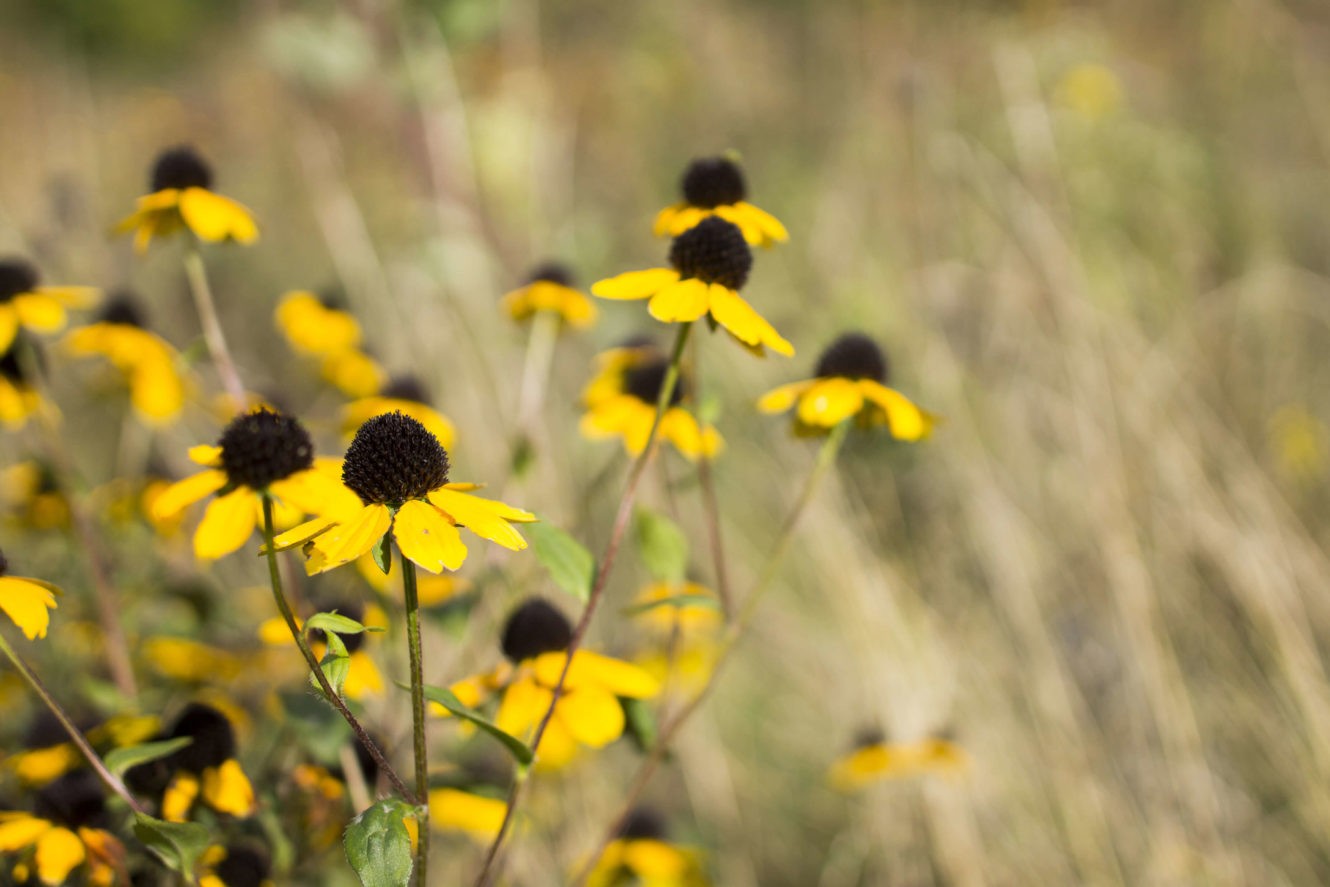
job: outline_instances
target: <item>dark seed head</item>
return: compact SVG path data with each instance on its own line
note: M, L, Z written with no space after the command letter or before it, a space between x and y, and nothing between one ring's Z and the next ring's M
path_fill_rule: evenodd
M668 260L683 278L696 278L707 283L717 283L735 290L741 288L747 279L752 266L752 253L739 228L728 221L711 215L673 240Z
M663 356L654 358L630 368L624 373L623 388L626 393L654 407L657 403L669 368L669 360ZM685 397L684 382L681 376L676 381L668 406L677 406Z
M299 422L290 417L263 409L236 417L224 430L218 443L222 451L221 458L222 466L231 484L262 491L274 482L311 467L313 463L313 445L308 433Z
M435 436L418 421L399 412L380 414L366 421L357 432L345 455L342 481L367 504L385 504L396 507L409 500L422 498L447 483L449 464L448 455Z
M79 769L66 774L51 782L37 793L34 802L34 812L37 816L70 828L95 827L104 824L105 812L105 794L99 778L89 769Z
M855 734L852 747L857 750L871 747L885 743L886 739L884 731L880 728L876 726L868 726L861 729Z
M11 259L0 260L0 303L11 301L13 297L23 293L30 292L38 286L40 278L36 269L32 264L21 259Z
M8 560L3 551L0 551L0 577L3 577L8 574L9 564Z
M381 397L394 399L405 400L423 404L429 404L429 395L422 381L416 376L409 374L395 376L390 379L380 392Z
M664 817L653 808L645 807L637 807L631 811L618 831L618 837L627 840L643 839L664 840L667 835Z
M542 281L556 284L567 287L572 287L575 279L570 268L562 263L554 261L548 261L537 266L529 273L528 282L532 283Z
M31 356L38 365L39 370L45 371L45 362L44 355L35 339L31 338L20 329L6 352L0 356L0 376L17 385L27 385L29 381L28 368L20 358L21 350L25 348L31 349Z
M208 768L218 766L235 755L235 739L232 727L226 716L213 707L200 703L190 703L178 717L166 738L190 737L193 742L168 757L173 769L199 773Z
M330 286L318 292L316 295L318 302L326 309L330 310L343 311L347 311L347 300L344 292L339 288L335 286Z
M206 162L189 146L178 146L162 152L156 160L151 173L150 190L155 192L167 189L186 189L191 187L210 188L212 183L212 171Z
M852 379L869 379L885 384L888 377L888 363L883 353L872 339L862 333L847 333L837 339L822 353L815 367L815 375L822 378L841 377Z
M682 190L685 201L692 206L709 209L724 205L731 205L744 200L746 196L746 186L742 172L738 165L723 157L697 158L688 167L682 180Z
M258 847L246 845L238 846L227 846L225 858L216 865L214 871L218 879L227 887L260 887L270 874L271 862L268 854Z
M127 290L119 290L112 294L104 304L97 316L99 322L132 326L142 328L147 327L144 313L137 297L131 292Z
M543 598L531 598L517 607L510 615L504 627L501 639L501 647L505 656L515 664L548 652L567 650L572 638L572 626L562 612Z
M362 622L364 617L364 605L354 600L339 600L333 604L324 605L322 609L329 612L335 611L340 615L358 622ZM354 653L362 647L365 641L366 633L356 634L345 634L339 635L348 653ZM310 640L327 644L326 633L320 629L314 629L309 632Z

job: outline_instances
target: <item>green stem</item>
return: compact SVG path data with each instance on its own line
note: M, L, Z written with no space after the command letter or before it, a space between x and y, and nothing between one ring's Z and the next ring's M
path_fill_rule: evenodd
M399 559L402 564L410 662L414 753L416 793L419 799L417 818L419 826L416 847L416 883L422 887L427 884L428 850L429 846L428 765L425 726L426 715L423 672L423 660L420 627L420 611L415 564L403 555Z
M147 813L128 791L121 780L110 771L68 715L32 670L18 655L4 636L0 633L0 649L26 682L52 713L102 782L115 794L125 801L133 812L141 815Z
M601 599L632 513L632 508L641 479L656 450L660 425L678 383L682 358L692 326L692 322L679 325L667 370L660 389L652 425L644 448L634 463L617 509L615 519L584 610L574 630L560 675L552 691L551 702L539 723L530 742L531 749L536 752L550 722L566 681L573 658L580 646ZM488 884L496 871L496 863L528 780L516 779L510 788L504 818L497 834L490 846L475 885L481 887Z
M191 240L187 245L183 260L187 277L209 353L212 361L228 394L233 401L237 412L243 411L246 404L245 390L231 355L217 311L200 250L196 241Z
M670 744L684 724L697 710L713 689L722 670L745 635L762 600L772 587L801 518L834 462L854 420L846 420L835 427L824 441L799 497L782 527L777 540L758 579L735 619L729 624L707 681L703 688L661 728L655 744L638 769L618 813L581 870L571 882L575 885L584 883L592 867L621 829L656 770L664 759Z
M274 542L273 505L271 497L263 494L263 527L266 556L269 568L271 586L276 604L295 642L299 648L312 674L325 697L344 718L358 739L399 794L413 803L418 801L389 763L380 749L329 682L312 650L283 590L283 585Z

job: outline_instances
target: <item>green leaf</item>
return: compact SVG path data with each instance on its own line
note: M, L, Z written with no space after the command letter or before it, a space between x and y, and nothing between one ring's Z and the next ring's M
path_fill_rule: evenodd
M404 822L405 817L414 815L413 808L396 798L389 798L376 803L357 816L345 830L343 844L346 855L364 887L406 887L410 881L413 865L410 837Z
M643 700L631 698L621 698L619 701L625 715L625 723L626 731L640 750L646 752L654 746L658 735L657 724L652 710Z
M624 615L635 616L660 607L671 606L684 607L695 606L707 608L719 611L721 607L719 600L709 595L683 593L662 598L630 607L624 610Z
M366 626L348 617L332 612L320 612L311 617L305 624L305 631L319 630L339 634L359 634L365 632L383 632L383 628Z
M185 736L176 738L113 749L105 755L104 762L108 770L117 776L123 776L126 771L135 766L163 758L192 743L192 737Z
M643 562L653 577L659 581L678 582L684 578L689 560L689 548L687 540L680 528L672 521L664 516L640 507L635 514L636 539Z
M321 691L316 695L296 690L280 693L281 704L289 717L288 723L294 728L297 738L317 760L326 763L337 761L341 747L351 739L352 732L344 720L324 697Z
M545 567L556 585L579 600L585 602L589 597L596 570L595 559L588 550L567 533L549 524L539 522L524 525L524 530L530 538L536 556Z
M392 557L391 534L385 533L381 539L371 549L374 562L385 575L390 573L392 561Z
M427 699L442 706L454 715L470 722L499 741L521 766L528 766L532 763L534 755L530 747L520 740L504 731L474 710L466 706L447 688L426 685L423 692Z
M723 412L723 403L719 395L714 392L707 392L701 398L696 408L696 414L698 421L704 425L715 425L720 419Z
M327 649L320 662L320 666L329 683L335 692L340 696L350 667L350 656L344 644L336 633L326 633ZM316 677L311 674L310 681L317 688L319 687Z
M195 862L211 843L208 829L197 823L174 823L161 820L140 813L135 815L133 829L135 836L163 861L165 865L175 871L181 872L189 882L193 883Z

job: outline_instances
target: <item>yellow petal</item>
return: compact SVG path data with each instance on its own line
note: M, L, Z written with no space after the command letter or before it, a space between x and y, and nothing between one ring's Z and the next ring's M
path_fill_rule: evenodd
M679 272L661 267L639 271L627 272L608 279L599 281L592 285L591 290L594 295L601 298L617 300L632 300L646 298L655 294L665 287L679 280Z
M38 787L43 786L68 772L81 764L84 760L71 743L66 742L51 746L19 752L12 755L5 760L5 766L13 771L24 785Z
M432 503L449 514L458 525L464 526L477 535L513 550L523 550L528 546L525 540L508 521L529 522L536 520L534 515L503 503L443 488L431 492L429 498Z
M374 660L362 649L351 654L348 670L343 689L345 696L353 700L361 700L370 695L378 695L382 693L385 685L381 674Z
M794 352L793 346L779 335L765 319L735 292L718 284L713 284L711 288L710 307L711 316L741 342L751 346L764 346L782 355L792 356Z
M537 751L537 759L534 766L542 772L555 771L565 767L577 757L580 747L561 719L554 717L550 721Z
M243 546L255 529L257 516L255 506L256 494L245 487L240 487L225 495L213 500L208 506L194 536L194 550L196 557L202 560L213 560L234 552Z
M653 223L653 234L658 237L669 236L674 219L677 214L687 204L676 204L666 207L658 212Z
M936 421L935 417L920 408L903 395L872 380L860 380L858 384L864 395L885 412L889 428L893 436L902 441L915 441L927 437L930 433Z
M140 416L151 422L158 423L166 422L178 416L184 406L185 390L183 381L177 372L173 360L142 361L132 372L129 379L131 404Z
M50 333L62 329L66 321L65 308L60 302L48 295L36 293L26 293L15 296L11 301L21 325L39 332Z
M298 472L284 479L270 484L270 490L274 496L303 513L321 515L343 520L350 518L363 506L358 496L343 484L340 479L318 470L312 469Z
M457 570L465 560L467 550L456 527L446 519L434 505L417 500L412 500L405 503L398 511L393 524L393 533L402 554L424 569L436 573L443 569Z
M837 760L833 765L829 773L829 780L834 787L843 791L859 789L879 779L889 778L902 772L905 759L890 746L879 743L854 750Z
M515 736L522 737L543 717L553 698L549 690L537 684L535 680L528 676L523 676L511 683L505 691L495 718L496 725L501 729Z
M356 349L348 349L325 355L320 367L322 377L349 397L362 398L372 395L382 387L386 380L386 372L373 358Z
M205 769L203 773L203 784L202 791L205 801L217 811L237 817L245 817L251 815L256 809L255 795L252 785L238 762L229 758L218 767Z
M53 828L52 824L45 820L23 813L7 814L7 819L0 821L0 852L8 853L28 847Z
M709 302L709 286L698 279L691 278L678 281L663 288L652 297L647 308L652 317L664 323L695 321L707 313Z
M222 448L216 445L201 444L190 447L187 452L188 458L195 463L203 466L217 468L221 468Z
M315 572L322 572L337 567L354 560L369 551L386 534L394 521L387 505L373 504L363 507L358 513L344 523L334 527L316 538L313 547L319 556ZM311 565L316 563L312 556Z
M39 286L33 292L37 295L53 299L68 308L83 309L94 307L100 302L101 290L95 287L83 286Z
M832 428L858 413L864 407L864 396L858 382L850 379L834 377L818 380L800 397L797 412L798 419L805 424L825 428Z
M752 241L755 245L768 246L773 242L783 242L788 240L788 232L784 225L776 217L752 204L741 201L733 206L733 212L744 220L747 226L759 232L759 240Z
M16 335L19 323L18 314L12 304L0 304L0 354L8 351Z
M677 236L694 227L701 221L714 214L712 210L681 203L675 206L674 211L668 223L668 228L666 232L669 236Z
M49 624L49 611L56 607L55 596L51 589L19 577L0 577L0 607L29 640L46 637Z
M595 748L601 748L621 737L625 724L625 717L621 706L613 694L596 686L584 686L566 692L558 702L555 716L579 743Z
M233 239L246 245L257 239L258 233L256 224L247 209L233 200L199 187L186 188L179 200L179 211L186 224L200 239L211 242Z
M688 857L679 849L659 840L642 838L625 841L624 863L628 867L647 883L682 884L690 864Z
M329 531L339 523L335 518L329 518L317 517L309 521L298 525L275 536L274 541L274 550L280 552L303 544ZM265 545L260 553L266 553Z
M658 680L641 668L630 663L586 650L578 650L575 655L565 683L566 687L579 688L590 686L601 687L616 696L632 698L650 698L661 692ZM537 679L546 686L553 687L557 682L566 655L561 652L549 652L536 658L534 666Z
M211 470L199 473L172 484L160 493L153 502L152 513L155 520L168 520L186 507L221 489L227 482L227 476L220 470Z
M662 418L658 433L661 438L672 443L678 451L690 461L695 461L705 450L703 431L694 417L682 408L675 407L668 410ZM714 449L716 437L709 441Z
M288 646L294 643L290 630L284 618L280 616L273 616L260 623L257 634L262 643L269 646ZM303 624L297 618L297 626Z
M787 411L793 407L798 397L817 380L804 380L780 386L764 394L757 403L758 410L765 413L779 413Z
M480 840L491 840L499 831L507 809L505 801L472 794L451 788L442 788L429 791L430 824L432 828L463 831Z
M161 817L168 822L184 822L200 790L200 784L196 777L187 773L178 773L171 781L164 793L161 804Z
M57 826L46 833L37 840L35 859L39 879L46 885L59 885L65 883L71 871L84 861L86 853L83 843L73 831Z

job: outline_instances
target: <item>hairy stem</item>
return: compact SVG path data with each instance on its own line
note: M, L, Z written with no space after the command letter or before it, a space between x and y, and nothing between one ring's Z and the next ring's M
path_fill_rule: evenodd
M420 607L418 597L415 563L401 555L407 621L411 684L413 737L416 793L419 799L418 828L415 865L417 884L423 887L427 884L429 837L428 792L428 764L425 725L426 715L423 672L423 660L420 627Z

